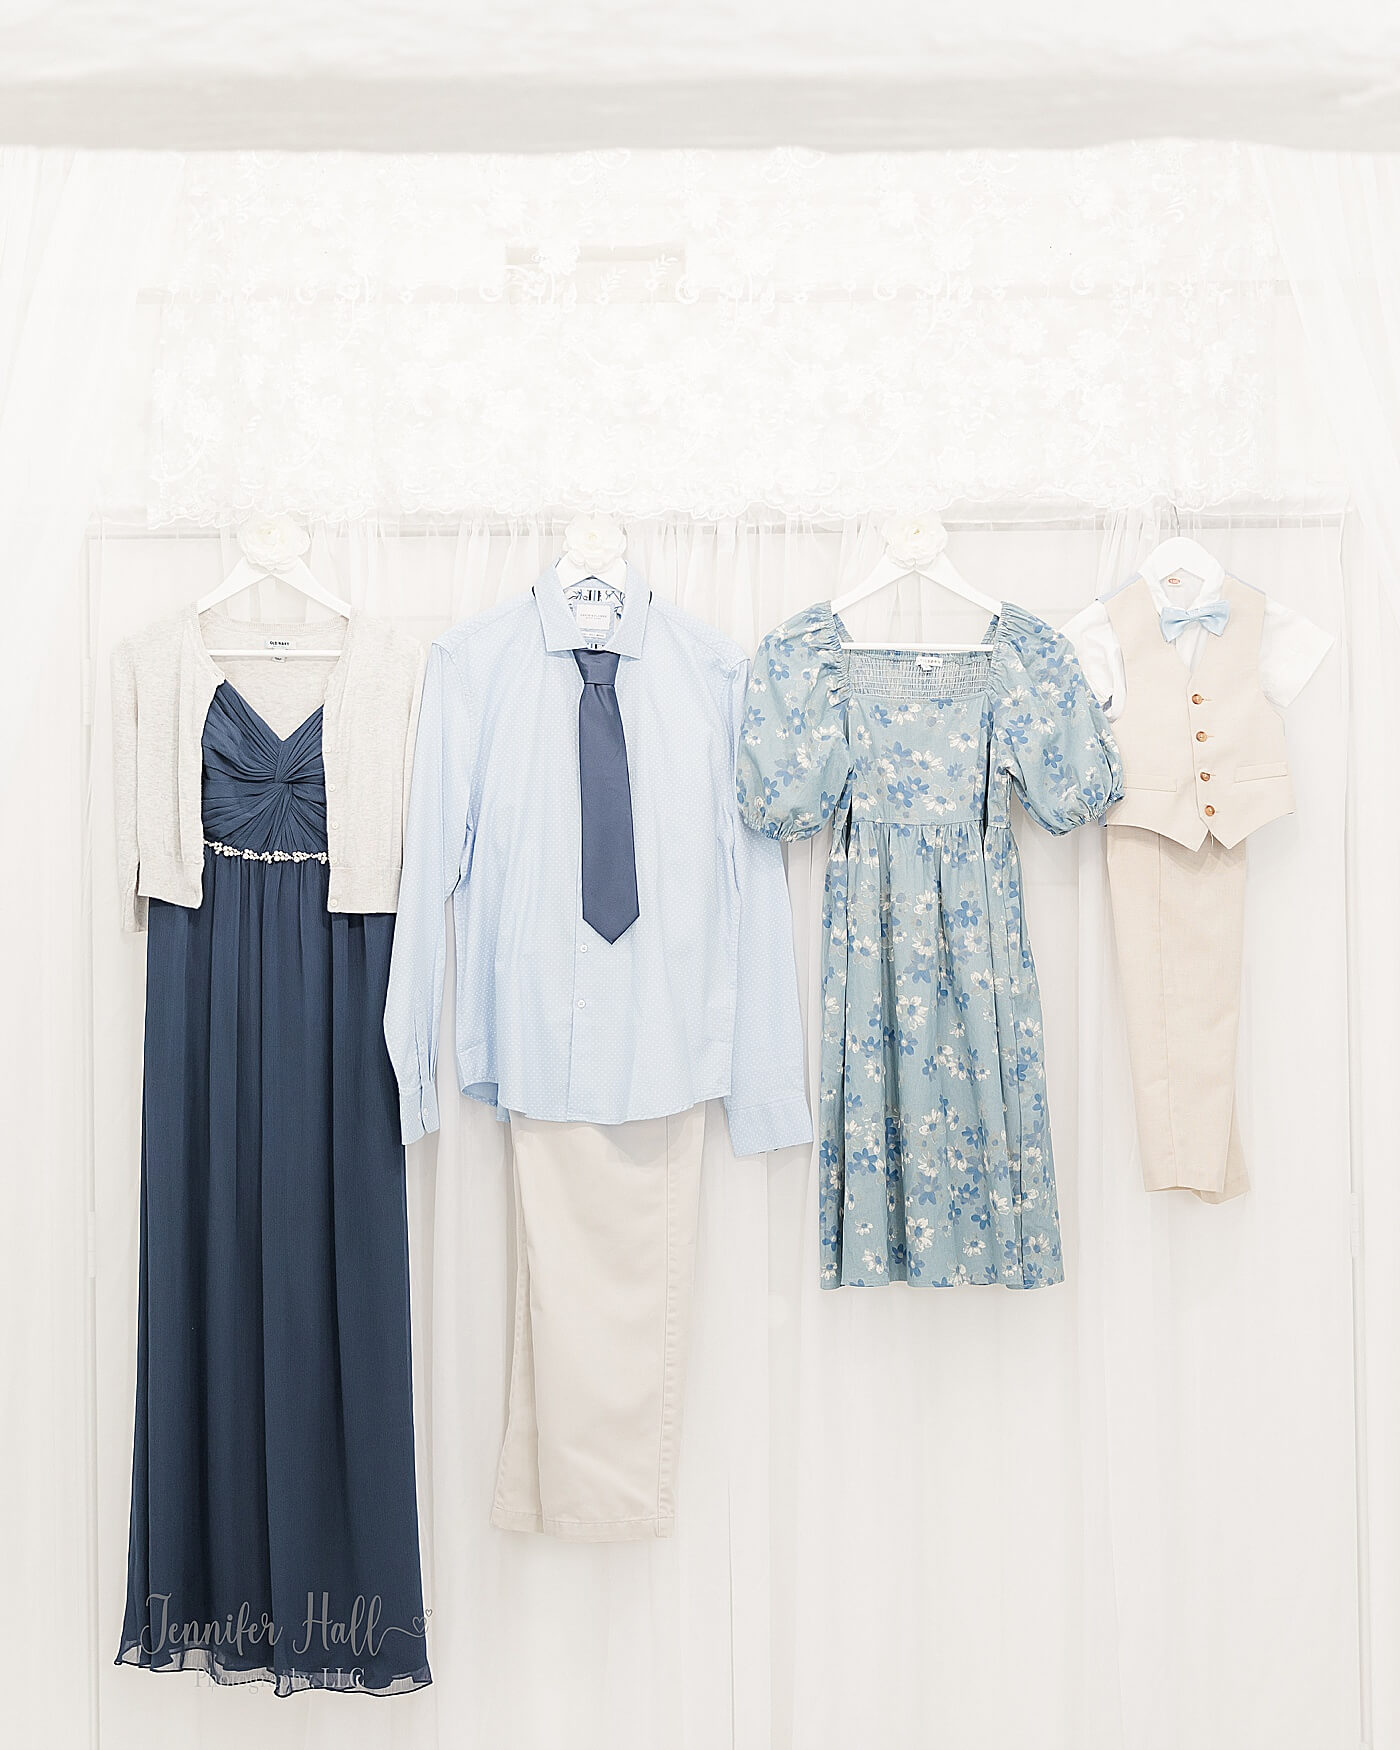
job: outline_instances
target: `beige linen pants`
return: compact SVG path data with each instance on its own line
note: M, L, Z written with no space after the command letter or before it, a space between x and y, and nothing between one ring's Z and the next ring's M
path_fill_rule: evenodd
M673 1533L674 1483L692 1294L705 1108L701 1105L677 1116L613 1126L536 1121L511 1113L517 1251L514 1336L508 1418L491 1518L494 1526L584 1541L625 1541Z
M1209 836L1196 852L1148 829L1110 825L1107 829L1107 859L1144 1181L1148 1191L1183 1187L1208 1202L1223 1202L1250 1188L1237 1122L1235 1093L1244 918L1245 843L1228 850Z

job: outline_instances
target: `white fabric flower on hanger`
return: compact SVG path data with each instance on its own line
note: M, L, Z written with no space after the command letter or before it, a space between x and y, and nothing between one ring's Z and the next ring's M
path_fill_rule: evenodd
M246 558L255 565L274 570L303 555L310 547L310 537L306 530L286 514L269 514L252 519L241 526L238 535L239 544Z
M604 567L621 558L626 551L626 536L620 525L610 517L581 515L572 519L564 533L565 554L579 565Z
M893 517L886 522L882 531L890 557L912 567L927 565L937 558L947 545L947 532L937 515Z

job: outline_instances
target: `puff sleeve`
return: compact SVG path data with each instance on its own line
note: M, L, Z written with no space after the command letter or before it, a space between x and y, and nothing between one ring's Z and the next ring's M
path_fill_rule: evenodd
M1004 646L999 657L999 686L994 727L1000 755L1028 815L1047 831L1059 835L1103 816L1122 795L1122 763L1104 712L1087 681L1071 643L1043 622L1021 610L1007 608Z
M813 836L833 814L846 789L852 767L839 686L840 640L827 612L812 607L767 635L760 645L751 670L736 760L736 785L740 815L758 833L783 841Z

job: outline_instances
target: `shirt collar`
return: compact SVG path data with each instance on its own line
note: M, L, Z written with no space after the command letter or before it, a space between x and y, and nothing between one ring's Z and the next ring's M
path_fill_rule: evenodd
M593 648L587 635L580 631L555 568L551 565L536 583L533 591L544 634L546 647L551 652ZM623 605L610 637L600 648L631 658L641 657L651 595L639 573L629 562Z
M1147 584L1159 611L1169 606L1190 607L1210 605L1220 598L1226 574L1223 566L1211 557L1210 568L1194 598L1173 601L1164 587L1164 579L1173 574L1169 571L1158 571L1149 557L1139 572Z

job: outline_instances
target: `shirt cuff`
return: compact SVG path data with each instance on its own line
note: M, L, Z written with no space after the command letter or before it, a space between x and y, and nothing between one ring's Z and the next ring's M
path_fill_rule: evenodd
M439 1129L439 1113L435 1086L430 1082L401 1094L400 1108L402 1141L406 1146L422 1138L426 1134Z
M727 1098L725 1102L732 1150L738 1157L754 1155L790 1146L809 1144L813 1139L811 1118L805 1097L799 1095L760 1104L736 1106Z

